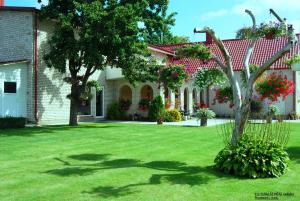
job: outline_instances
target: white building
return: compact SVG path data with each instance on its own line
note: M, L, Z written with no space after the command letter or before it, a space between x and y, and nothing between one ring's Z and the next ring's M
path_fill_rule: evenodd
M19 116L26 117L29 121L41 124L64 124L68 122L69 115L70 101L66 97L70 92L70 86L63 81L63 75L53 69L48 68L43 60L43 56L47 48L47 40L53 28L52 22L40 22L37 17L37 10L33 8L11 7L0 7L0 116ZM232 114L232 110L226 105L217 104L213 105L214 93L214 89L207 89L201 92L194 86L193 79L186 81L184 85L178 89L176 94L170 90L158 89L158 83L140 83L138 86L134 87L124 78L120 70L116 68L112 69L109 67L103 71L96 72L91 79L96 80L103 86L103 90L97 94L94 90L93 99L89 102L85 102L81 105L79 119L86 120L104 119L107 113L107 109L110 104L122 98L130 99L132 103L128 114L140 113L142 116L147 114L138 110L138 103L142 98L153 97L159 95L170 98L171 102L171 108L176 107L193 112L193 102L198 102L203 101L207 104L219 115L227 115ZM159 62L165 60L169 63L179 63L184 64L191 75L195 74L198 70L204 67L214 67L214 62L204 63L197 60L176 60L174 56L174 48L181 46L186 44L174 44L176 45L149 46L149 49ZM293 111L300 113L300 73L292 72L283 62L284 58L272 65L272 70L280 70L296 83L296 93L288 97L285 101L281 101L277 103L284 114L288 114ZM258 43L251 60L252 64L260 64L268 59L275 51L279 49L288 41L283 37L271 40L261 39ZM241 62L247 44L247 40L225 40L224 43L227 47L233 56L233 63L238 77L242 67ZM208 45L217 55L219 53L215 45L208 36L204 44ZM296 44L286 57L296 53L297 49Z

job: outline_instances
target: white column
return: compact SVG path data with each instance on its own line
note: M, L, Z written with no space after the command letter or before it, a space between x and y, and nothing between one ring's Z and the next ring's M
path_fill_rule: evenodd
M188 109L192 115L193 111L193 90L188 90L189 94L188 95Z
M179 94L180 92L180 98L179 96L180 100L180 105L181 105L179 109L184 110L184 88L181 88Z
M164 88L163 87L159 87L161 88L157 90L159 90L159 94L162 98L163 102L164 105L165 103L165 99L164 92Z
M295 79L296 95L295 93L296 97L295 103L296 105L296 110L297 114L300 114L300 71L296 71L295 74Z
M170 109L174 109L175 107L175 93L172 91L170 91L170 97L171 105Z
M96 117L96 106L97 108L96 103L96 93L97 93L95 88L92 88L91 91L92 95L92 99L90 100L91 110L91 115L95 117Z

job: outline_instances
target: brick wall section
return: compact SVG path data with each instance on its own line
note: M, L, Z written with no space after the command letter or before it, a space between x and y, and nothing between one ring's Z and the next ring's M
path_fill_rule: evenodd
M64 75L63 75L56 70L48 68L43 58L46 53L48 49L47 41L51 36L54 24L49 21L40 21L38 24L38 53L39 57L38 68L38 116L40 124L55 124L59 123L64 124L68 123L69 111L70 105L70 101L66 97L70 91L70 85L67 85L63 80Z
M25 60L23 59L29 60L27 72L27 112L29 120L34 121L33 102L33 79L31 79L33 76L33 55L34 47L33 49L34 29L34 18L32 12L27 12L5 11L0 11L0 61Z
M49 21L40 21L39 24L38 40L39 54L38 89L38 115L40 124L67 124L69 119L70 100L66 98L70 91L70 85L64 82L63 79L68 73L63 75L56 70L48 68L43 58L48 50L48 46L47 41L51 36L55 24ZM106 82L105 73L104 71L96 71L90 78L90 80L97 80L104 88L104 113L106 116L106 110L107 106L113 99L113 82ZM96 110L95 106L96 102L95 90L91 102L91 106L92 116L96 117Z

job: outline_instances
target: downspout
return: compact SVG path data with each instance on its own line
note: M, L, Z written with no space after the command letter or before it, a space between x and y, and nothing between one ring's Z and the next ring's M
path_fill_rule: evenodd
M295 89L293 97L293 111L297 112L296 111L296 97L297 99L296 95L297 91L296 93L297 88L296 77L296 73L297 72L293 71L293 81L295 85Z
M37 90L38 84L38 15L36 10L34 13L35 14L34 31L35 32L34 35L34 116L36 124L38 124L39 119L38 118L38 88Z

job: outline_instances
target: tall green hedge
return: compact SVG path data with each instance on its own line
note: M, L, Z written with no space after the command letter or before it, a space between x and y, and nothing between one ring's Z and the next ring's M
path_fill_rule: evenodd
M154 98L153 101L151 101L148 112L148 116L150 121L157 121L159 117L163 115L164 111L164 106L163 101L161 96L158 96Z
M26 118L20 117L3 117L5 118L0 118L0 129L17 128L24 128L26 123Z

